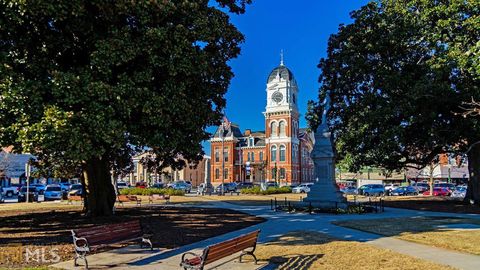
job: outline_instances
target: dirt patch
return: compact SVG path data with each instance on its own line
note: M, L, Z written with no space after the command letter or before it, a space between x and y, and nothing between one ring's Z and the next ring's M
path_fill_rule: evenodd
M235 211L224 209L173 207L139 207L137 208L123 208L117 209L116 215L111 217L93 218L85 217L80 210L56 210L15 213L9 212L0 212L0 267L19 267L45 265L50 263L33 260L25 261L26 249L37 250L49 256L54 248L62 261L73 259L73 250L71 234L70 230L98 225L117 223L129 220L140 219L143 226L149 229L154 235L152 241L155 248L173 248L203 240L208 238L254 225L264 221L264 219Z

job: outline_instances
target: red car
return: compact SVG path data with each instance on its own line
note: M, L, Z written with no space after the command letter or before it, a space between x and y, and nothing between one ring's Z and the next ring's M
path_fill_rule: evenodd
M449 196L450 194L450 192L448 188L440 187L435 187L433 190L433 196ZM424 192L423 195L430 196L430 190L428 190Z
M135 186L136 188L140 188L145 189L147 185L145 182L137 182Z

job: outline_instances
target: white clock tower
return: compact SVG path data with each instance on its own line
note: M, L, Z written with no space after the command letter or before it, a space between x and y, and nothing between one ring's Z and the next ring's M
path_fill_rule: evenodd
M298 101L298 86L293 74L284 64L282 52L280 65L272 70L268 76L266 88L267 96L266 109L264 113L266 129L266 151L268 155L267 179L275 181L286 182L294 182L298 181L300 168L299 141L298 137L299 133L299 115L297 103Z

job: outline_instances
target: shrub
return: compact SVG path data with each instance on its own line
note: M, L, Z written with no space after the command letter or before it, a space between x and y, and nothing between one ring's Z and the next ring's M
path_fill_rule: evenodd
M181 190L170 189L150 188L144 188L146 189L138 188L126 188L120 190L120 194L125 195L139 195L148 196L153 194L157 194L175 196L181 196L185 195L185 192Z
M287 193L291 193L292 191L291 187L286 186L282 187L269 187L265 190L262 190L261 187L257 186L253 186L255 187L242 189L239 191L243 194L248 194L263 195L278 194Z

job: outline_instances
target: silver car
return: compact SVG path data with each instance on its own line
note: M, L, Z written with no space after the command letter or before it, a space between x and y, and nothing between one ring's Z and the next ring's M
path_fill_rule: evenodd
M60 185L47 185L47 186L44 192L44 196L45 200L61 200L62 198L63 193L62 189Z

